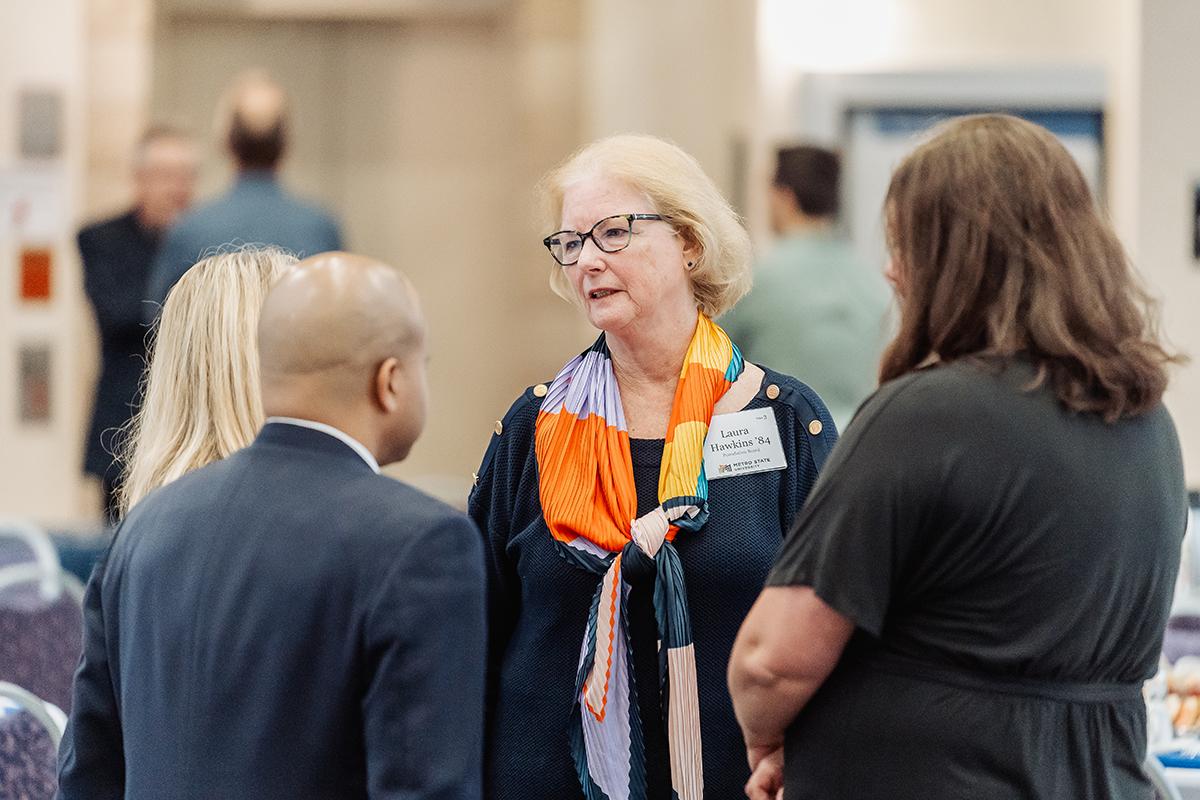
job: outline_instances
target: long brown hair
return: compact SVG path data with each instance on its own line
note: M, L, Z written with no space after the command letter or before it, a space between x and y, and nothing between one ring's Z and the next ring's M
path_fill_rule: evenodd
M896 378L931 360L986 359L1024 355L1038 366L1037 386L1046 380L1063 404L1074 411L1099 413L1108 421L1145 412L1159 403L1167 383L1166 364L1180 359L1168 353L1158 340L1155 305L1137 283L1124 250L1108 222L1102 217L1077 165L1061 143L1045 129L1015 117L995 114L966 117L950 122L906 159L894 173L885 204L889 247L901 277L900 330L881 360L881 381Z

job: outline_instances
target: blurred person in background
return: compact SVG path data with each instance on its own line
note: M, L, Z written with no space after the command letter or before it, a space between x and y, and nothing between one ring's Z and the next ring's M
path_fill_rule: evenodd
M765 588L741 630L730 664L730 685L754 771L747 789L752 800L774 800L781 785L786 800L908 798L1120 800L1155 796L1143 771L1147 726L1142 684L1155 674L1175 583L1187 512L1180 448L1173 422L1161 401L1173 357L1160 345L1152 303L1139 288L1122 246L1098 207L1075 161L1049 131L1013 117L986 114L950 122L904 161L893 176L884 207L891 258L887 272L900 304L900 330L881 361L882 387L862 406L785 541Z
M152 351L146 376L143 401L125 437L123 455L127 477L121 489L118 506L120 518L155 488L174 481L186 473L223 458L251 443L264 421L259 389L259 362L255 336L261 308L270 288L297 260L277 248L244 248L208 257L187 270L168 299L154 329Z
M724 676L735 633L762 585L785 531L803 503L837 434L822 401L800 380L743 361L737 346L713 320L737 302L750 284L750 242L743 225L697 162L673 144L648 136L626 135L599 140L571 156L542 183L549 234L543 241L554 261L551 283L557 293L576 304L602 336L584 353L570 360L553 381L526 390L497 425L469 500L469 512L485 534L490 578L489 716L485 763L485 795L496 800L557 800L610 797L693 800L738 797L749 773Z
M84 471L100 479L104 500L104 511L108 522L114 521L123 473L114 457L121 447L117 432L126 426L134 412L146 354L144 318L152 267L163 233L189 205L193 195L197 164L194 146L184 133L166 125L153 125L143 135L134 154L134 206L123 214L83 227L78 236L86 295L93 309L99 331L101 364L85 446Z
M242 798L259 800L480 799L485 647L485 579L480 534L462 513L380 473L380 467L407 457L426 420L425 326L416 292L396 269L359 256L330 252L304 261L281 278L263 304L257 341L262 407L269 416L252 444L227 458L191 472L147 495L122 521L111 549L92 575L85 598L85 651L75 680L73 709L60 749L60 796L65 800L122 797L132 800Z
M286 191L280 183L278 173L289 143L291 122L287 95L282 87L261 70L253 70L238 77L221 102L219 129L237 172L236 182L224 195L198 207L180 219L169 231L154 266L150 297L161 304L171 288L194 262L215 248L231 244L276 246L300 257L341 249L342 239L338 224L328 213ZM151 304L146 318L151 319L159 310Z
M866 265L836 228L840 204L840 161L836 152L806 145L779 149L769 200L771 226L778 238L769 254L756 264L753 290L722 323L751 360L803 376L825 401L840 431L849 421L857 407L876 387L879 358L885 343L885 317L891 298L879 268Z

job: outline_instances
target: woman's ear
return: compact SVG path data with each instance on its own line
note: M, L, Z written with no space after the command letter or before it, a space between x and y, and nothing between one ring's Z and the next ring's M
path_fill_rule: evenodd
M374 392L376 401L380 408L387 413L394 413L400 405L398 394L400 363L395 357L389 357L382 362L377 369L374 381Z
M679 230L679 234L683 247L683 253L684 261L688 269L691 270L697 266L703 253L703 249L700 244L694 233L690 229Z

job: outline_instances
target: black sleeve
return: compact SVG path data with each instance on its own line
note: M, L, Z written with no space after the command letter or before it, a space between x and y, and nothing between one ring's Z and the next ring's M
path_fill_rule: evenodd
M494 688L493 683L499 673L499 663L519 612L520 581L507 555L506 549L511 531L514 495L519 478L522 459L513 450L514 440L524 438L514 421L521 417L521 408L527 400L520 397L501 422L503 433L493 434L475 479L475 483L469 497L467 511L482 533L487 571L489 643L488 651L489 677L489 699Z
M478 533L468 519L456 515L441 522L412 543L388 574L367 617L366 642L369 681L363 703L364 737L370 798L386 799L473 800L480 796L482 780L485 622L483 560Z
M144 314L140 287L128 279L128 270L123 271L119 253L115 252L112 241L101 235L99 231L89 228L80 232L77 239L82 262L85 292L94 310L98 325L105 334L112 336L131 333L135 334L142 330Z
M123 798L125 790L125 773L122 728L110 666L102 600L102 588L108 557L107 553L93 571L84 599L84 638L81 659L74 678L71 713L59 748L59 789L56 797L61 800Z
M936 458L923 458L915 433L928 424L911 394L906 378L870 399L834 450L783 545L767 581L767 586L810 585L821 599L873 636L881 633L898 580L917 553L931 496L936 496Z
M798 380L785 377L784 388L775 405L778 425L788 466L787 474L780 485L780 526L786 537L824 467L829 454L838 440L838 431L827 408L816 392Z

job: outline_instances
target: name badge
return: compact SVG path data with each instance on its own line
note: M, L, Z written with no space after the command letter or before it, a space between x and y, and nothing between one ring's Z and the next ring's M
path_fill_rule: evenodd
M710 480L782 469L787 466L774 412L771 407L713 416L704 445L704 463L706 478Z

